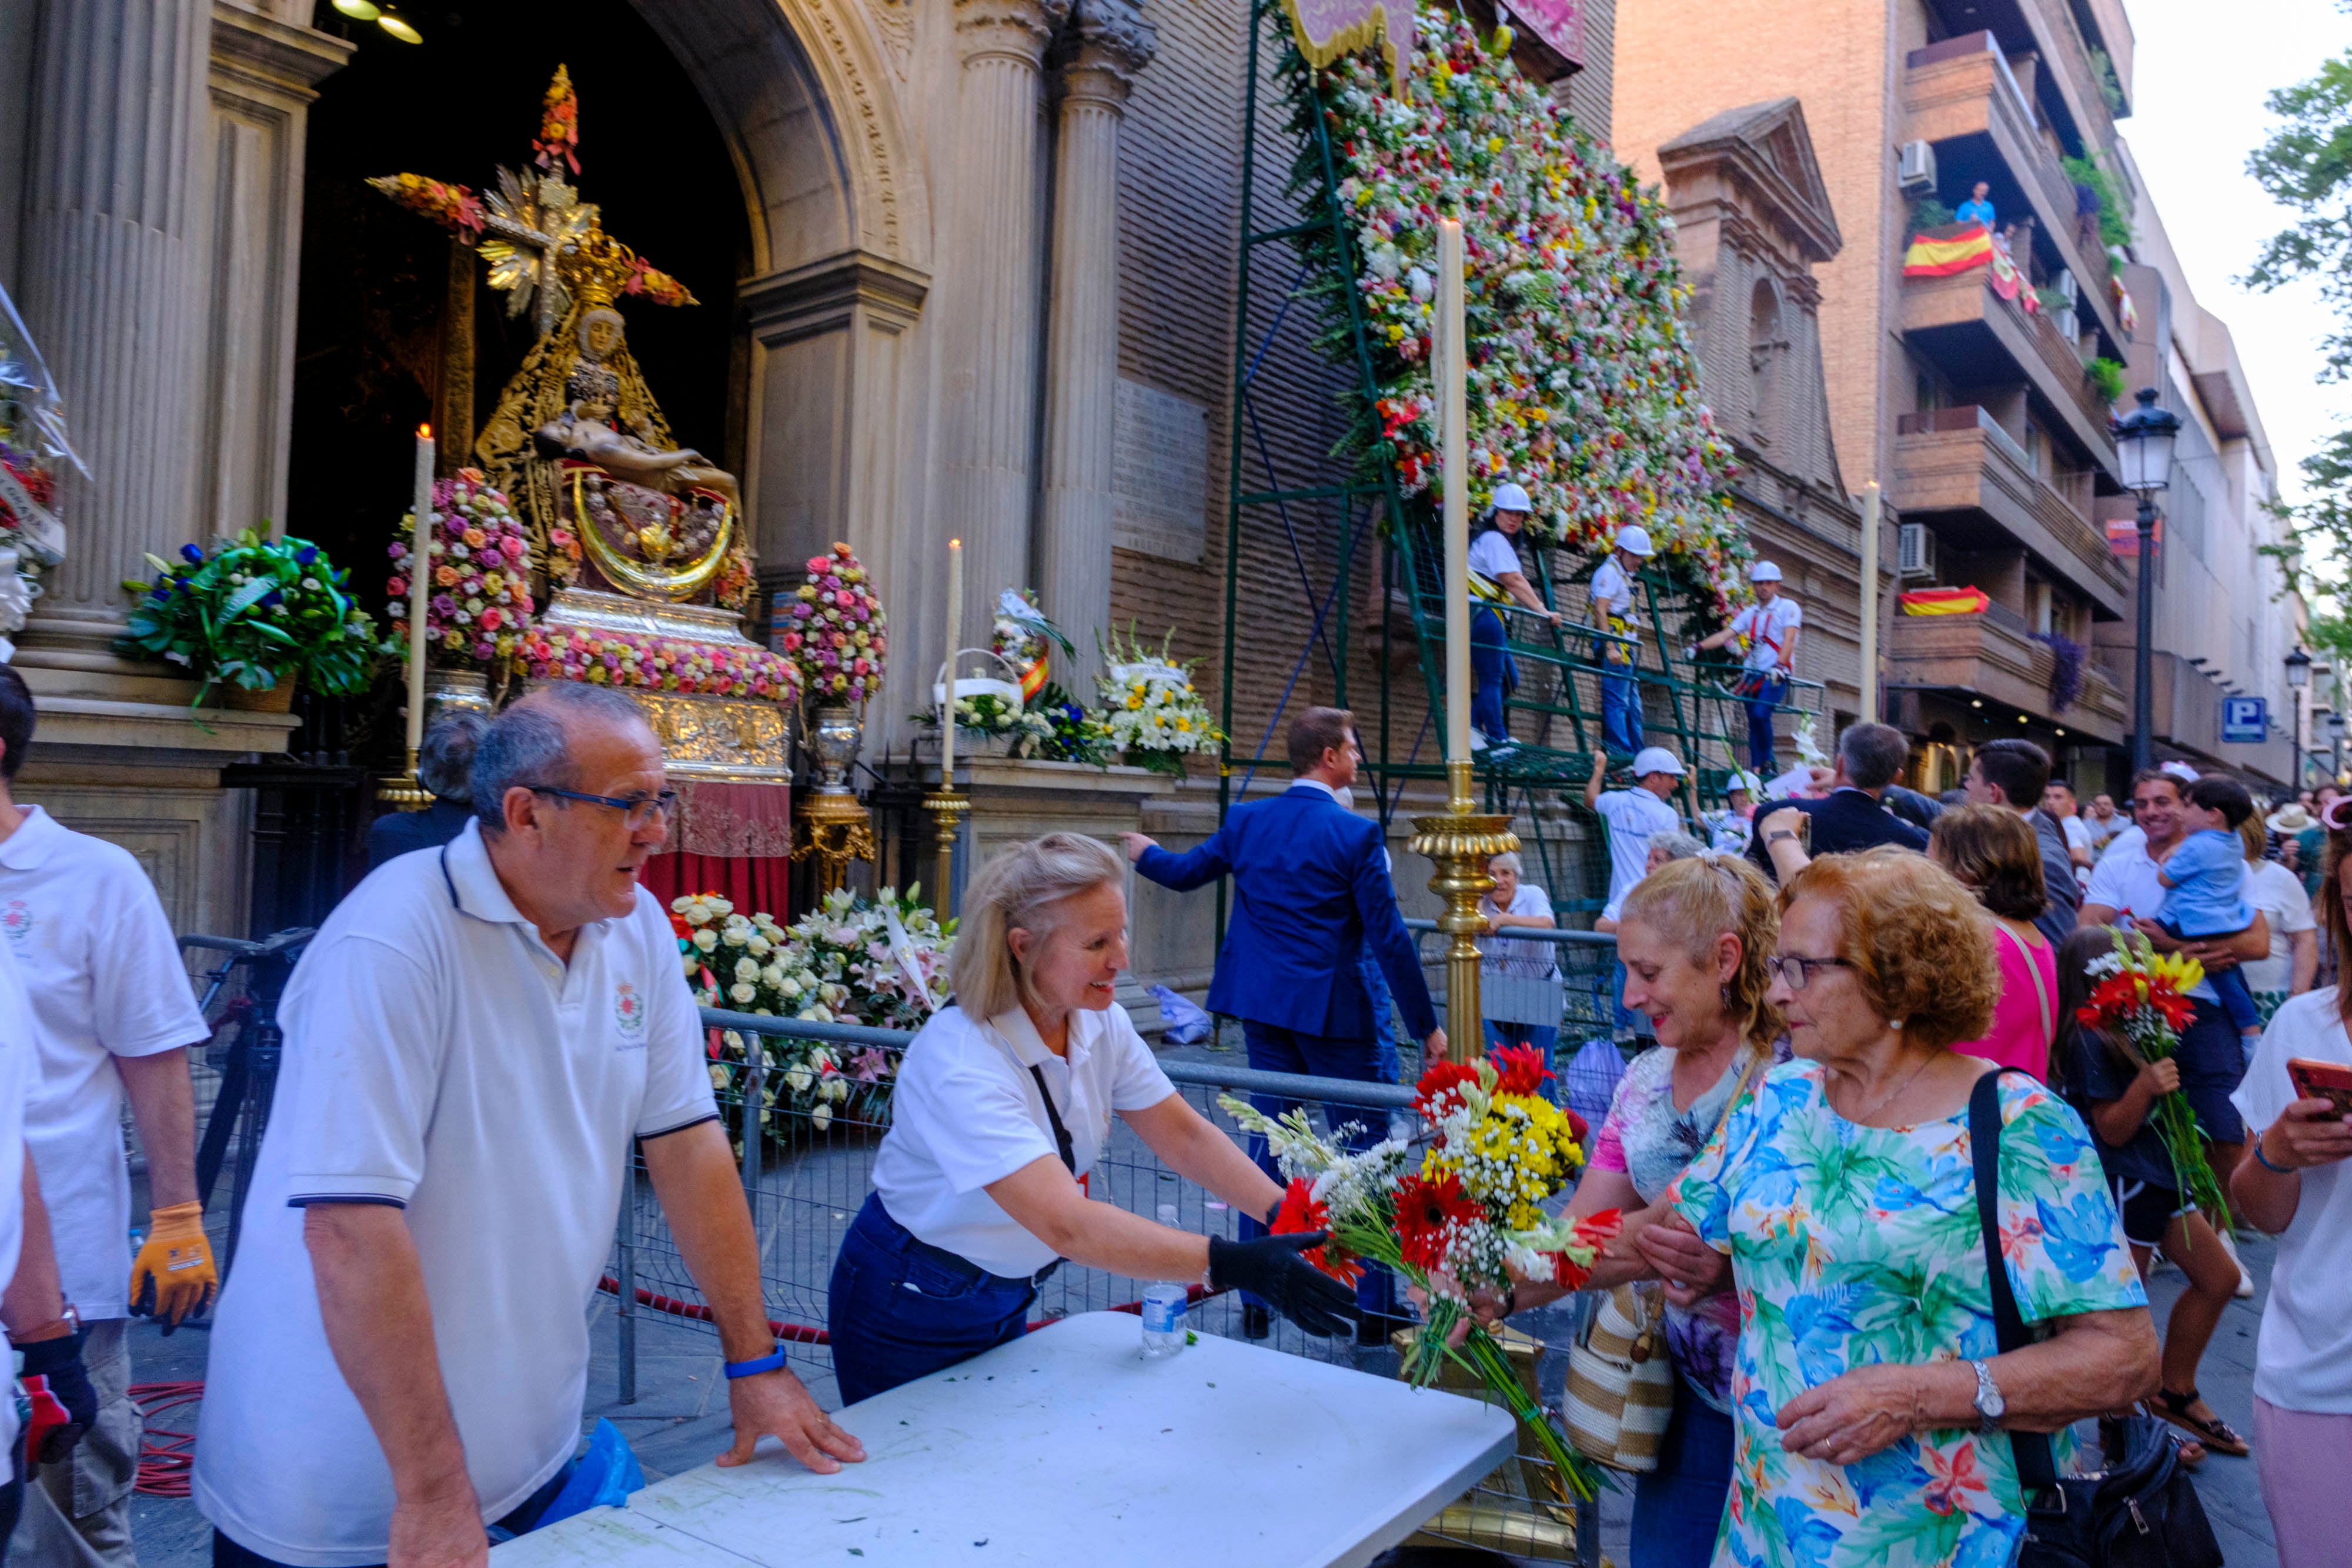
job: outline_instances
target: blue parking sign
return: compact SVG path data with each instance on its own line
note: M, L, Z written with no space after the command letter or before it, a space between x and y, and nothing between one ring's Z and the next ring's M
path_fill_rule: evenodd
M2224 744L2261 744L2268 738L2266 699L2260 696L2225 696L2222 700L2222 740Z

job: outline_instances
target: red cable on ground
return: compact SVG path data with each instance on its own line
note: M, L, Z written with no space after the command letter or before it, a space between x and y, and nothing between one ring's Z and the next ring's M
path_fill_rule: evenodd
M185 1432L160 1426L158 1417L178 1406L200 1405L205 1386L202 1381L131 1385L127 1393L141 1410L145 1424L135 1487L138 1494L183 1500L189 1496L195 1436L193 1427Z

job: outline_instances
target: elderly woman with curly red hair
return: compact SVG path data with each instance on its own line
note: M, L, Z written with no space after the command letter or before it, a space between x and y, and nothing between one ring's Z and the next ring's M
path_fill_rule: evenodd
M1872 1561L1887 1568L2012 1561L2027 1518L2008 1431L2052 1433L2063 1467L2063 1427L2155 1389L2158 1356L2145 1299L2083 1121L2030 1077L1952 1051L1988 1030L1999 985L1992 936L1968 888L1919 854L1882 850L1818 859L1785 883L1770 1001L1786 1018L1797 1060L1769 1070L1672 1188L1677 1217L1649 1227L1635 1243L1681 1301L1736 1284L1742 1322L1732 1381L1737 1450L1717 1562ZM1997 1207L2005 1274L2036 1343L2000 1352L1972 1168L1969 1109L1980 1077L1992 1072L1999 1124Z

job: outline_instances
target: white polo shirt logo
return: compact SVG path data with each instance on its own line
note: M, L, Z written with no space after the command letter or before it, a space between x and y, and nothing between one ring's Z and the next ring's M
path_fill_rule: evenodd
M618 983L615 989L614 1016L624 1038L620 1049L642 1048L644 1044L645 1009L633 983L625 980Z
M0 934L4 934L12 946L21 946L30 935L34 925L34 916L27 904L23 899L11 899L0 907Z

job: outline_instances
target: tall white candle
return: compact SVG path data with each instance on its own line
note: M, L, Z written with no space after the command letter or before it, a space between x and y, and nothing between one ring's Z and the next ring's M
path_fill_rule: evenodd
M1464 293L1465 255L1462 227L1457 220L1440 219L1438 229L1434 375L1444 491L1443 517L1444 548L1446 760L1467 760L1471 756L1471 695L1466 429L1466 361Z
M425 717L425 686L427 611L431 577L432 507L436 444L429 424L421 424L417 431L413 493L414 523L409 553L409 656L408 660L406 745L412 758L421 747Z
M960 642L962 561L960 538L950 538L948 573L946 632L947 651L941 717L941 789L952 789L956 727L955 716L957 653Z
M1874 479L1865 486L1862 524L1860 721L1874 724L1879 719L1879 685L1877 667L1879 544L1882 503L1881 487Z

